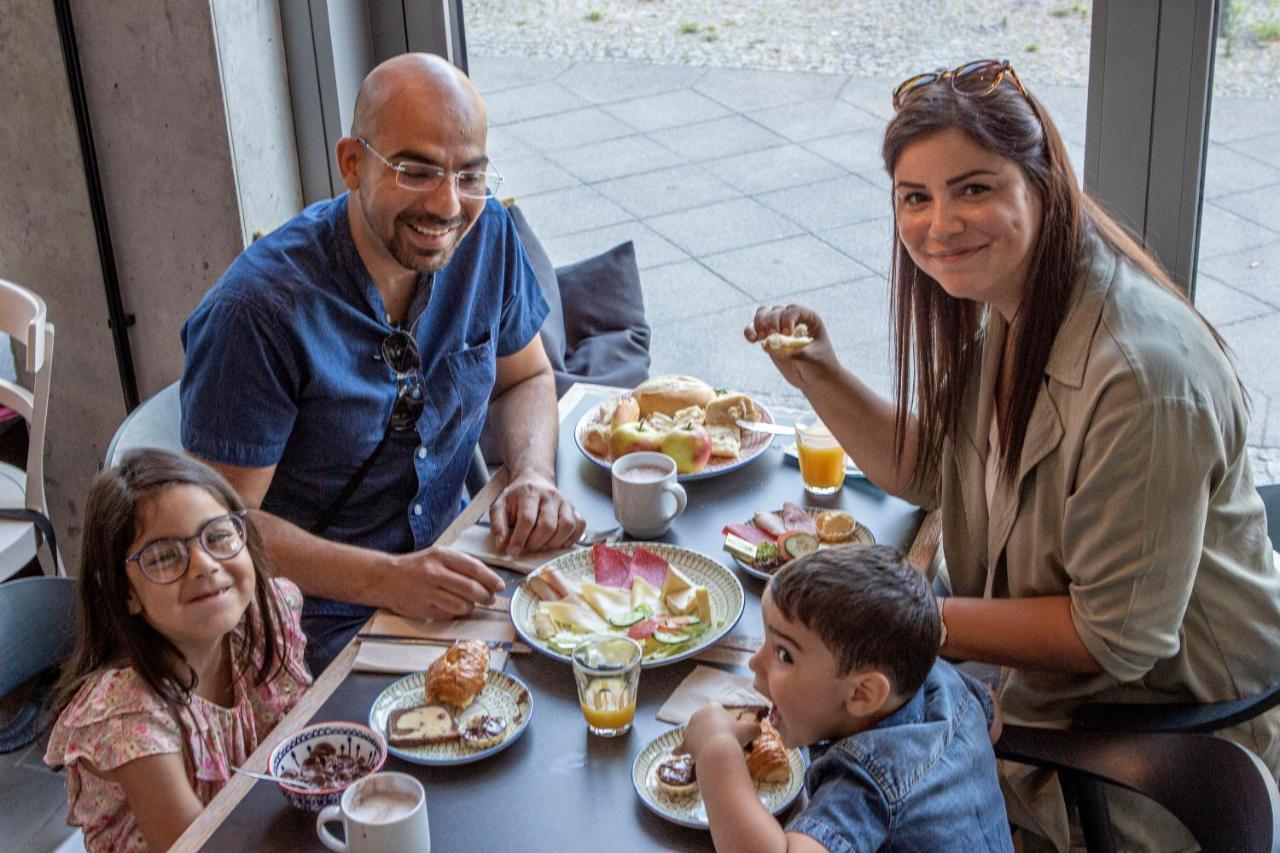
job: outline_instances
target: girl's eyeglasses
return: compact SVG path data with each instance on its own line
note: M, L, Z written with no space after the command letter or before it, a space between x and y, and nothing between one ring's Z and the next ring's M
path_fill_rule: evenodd
M401 431L414 428L425 407L425 397L421 379L422 362L420 352L413 335L402 329L394 329L383 341L381 347L382 358L396 375L398 383L397 393L391 416L391 429Z
M952 70L940 69L911 77L900 84L893 92L892 103L895 111L899 111L912 93L935 83L948 82L956 92L973 97L982 97L994 92L1007 76L1025 98L1027 93L1010 64L1007 60L986 59L969 62Z
M184 577L190 565L190 550L188 542L197 541L202 549L213 558L220 561L231 559L240 553L247 541L246 511L240 510L208 520L193 537L162 539L151 542L125 561L137 563L142 574L151 582L162 585L174 583Z

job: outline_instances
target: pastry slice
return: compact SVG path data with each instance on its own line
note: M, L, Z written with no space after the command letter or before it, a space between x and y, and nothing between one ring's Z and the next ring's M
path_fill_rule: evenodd
M760 721L762 733L746 747L746 762L750 777L760 783L773 784L787 782L790 778L790 767L785 747L776 730L767 720Z
M460 640L430 664L426 672L425 685L425 698L427 703L442 702L463 709L471 703L483 688L487 680L489 664L489 648L484 642L476 640Z
M388 742L393 746L410 748L448 742L458 739L459 731L456 722L449 710L440 705L427 705L393 710L388 721Z

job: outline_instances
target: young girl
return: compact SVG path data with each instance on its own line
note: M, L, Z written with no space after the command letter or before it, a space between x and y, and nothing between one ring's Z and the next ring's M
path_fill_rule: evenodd
M300 697L311 680L302 660L305 640L299 626L301 595L291 581L267 578L264 550L238 496L218 474L196 460L155 449L128 453L118 468L105 470L94 481L87 500L81 558L79 642L58 691L59 714L45 757L46 764L67 767L68 824L82 826L87 851L167 849L230 778L232 766L243 764L261 740Z

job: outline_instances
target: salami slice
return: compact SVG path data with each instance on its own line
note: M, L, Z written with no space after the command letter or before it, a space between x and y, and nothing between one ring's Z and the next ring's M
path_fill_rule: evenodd
M773 541L773 537L763 531L759 528L753 525L741 524L728 524L723 528L722 533L735 535L753 545L768 541L769 542Z
M661 588L666 578L669 568L668 562L657 554L642 547L636 547L631 556L631 569L633 576L637 574L656 588Z
M631 560L626 554L619 550L597 542L593 547L593 558L595 581L602 586L625 588L630 588L631 582Z
M784 502L782 510L782 516L787 530L797 530L817 535L816 523L811 515L803 508L793 502Z

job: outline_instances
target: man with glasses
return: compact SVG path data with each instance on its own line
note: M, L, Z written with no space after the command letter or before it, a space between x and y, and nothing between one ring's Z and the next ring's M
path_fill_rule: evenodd
M181 389L183 446L221 471L252 507L277 572L295 580L307 595L303 619L313 672L324 667L378 605L417 619L462 616L503 589L502 579L477 561L452 549L429 547L459 510L463 481L488 410L492 411L512 481L489 512L496 544L513 554L563 546L580 536L584 521L553 484L557 418L553 373L537 333L548 310L509 216L493 197L501 177L486 155L486 117L481 99L464 75L439 57L409 53L389 60L371 71L358 93L351 134L336 145L337 162L349 193L314 205L247 249L209 292L182 329L186 358Z

